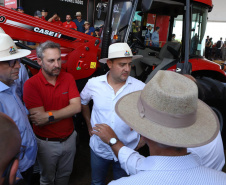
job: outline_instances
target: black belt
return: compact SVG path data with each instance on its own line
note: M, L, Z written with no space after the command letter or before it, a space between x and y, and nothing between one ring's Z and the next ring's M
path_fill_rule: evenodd
M63 142L67 140L71 135L72 135L73 131L70 135L63 138L49 138L43 137L36 135L36 137L42 140L49 141Z

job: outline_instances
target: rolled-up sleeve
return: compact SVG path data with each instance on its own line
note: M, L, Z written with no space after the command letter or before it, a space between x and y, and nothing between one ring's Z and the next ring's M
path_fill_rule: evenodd
M121 168L125 170L128 175L133 175L138 173L140 171L137 168L142 162L145 158L145 157L141 155L137 152L125 146L124 146L119 150L118 157L119 161L121 165Z

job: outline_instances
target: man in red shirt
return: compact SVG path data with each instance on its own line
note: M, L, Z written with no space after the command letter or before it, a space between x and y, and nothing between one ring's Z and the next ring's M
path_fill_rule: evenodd
M55 24L56 25L62 26L63 24L60 20L60 15L59 17L58 13L56 13L47 21L50 22L51 22Z
M71 22L72 18L71 20L71 15L66 15L66 22L63 23L63 26L67 28L74 29L72 30L77 30L77 28L76 24L72 21Z
M61 58L60 45L50 41L41 44L37 49L37 61L41 68L39 72L24 83L24 93L23 98L26 106L30 113L30 118L33 124L34 133L35 133L38 145L38 159L40 166L41 175L40 182L41 185L48 184L52 184L67 185L73 168L73 162L76 149L76 136L77 134L74 130L72 116L81 111L81 105L79 93L77 89L75 81L72 75L65 72L61 72Z

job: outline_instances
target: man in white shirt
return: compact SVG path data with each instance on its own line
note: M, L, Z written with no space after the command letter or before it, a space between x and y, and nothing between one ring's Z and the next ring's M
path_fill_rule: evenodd
M219 122L215 114L208 105L198 99L198 90L196 84L189 79L181 75L171 71L159 71L145 87L143 90L122 97L117 103L115 108L118 115L123 120L133 129L140 133L145 139L145 141L149 148L150 156L146 158L125 146L109 126L105 124L96 124L92 133L97 135L106 143L116 139L115 145L110 146L118 158L123 168L131 174L136 174L129 177L125 177L110 183L119 185L128 184L132 185L167 184L191 184L196 185L203 184L226 185L226 174L213 169L207 168L202 166L199 159L187 151L187 148L200 147L207 144L216 138L219 133Z
M80 94L81 98L82 108L82 112L86 122L90 136L91 158L92 180L92 184L99 185L105 184L108 168L112 162L114 179L117 179L126 176L126 172L122 170L119 163L110 146L101 141L101 139L97 136L92 134L93 126L98 123L104 123L110 126L115 132L123 143L131 149L135 149L138 145L140 138L139 134L135 131L131 130L129 126L124 123L117 115L114 108L117 101L123 96L130 93L143 89L144 83L130 76L129 76L131 68L132 59L142 57L138 55L133 56L128 44L124 43L116 43L109 46L108 58L101 59L100 62L107 63L110 70L107 74L94 78L90 79ZM90 115L90 111L88 103L92 98L93 104L92 115Z

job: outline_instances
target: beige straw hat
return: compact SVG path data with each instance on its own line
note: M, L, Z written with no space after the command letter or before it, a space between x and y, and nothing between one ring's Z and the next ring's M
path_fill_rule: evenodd
M210 107L200 100L198 100L198 90L196 84L186 77L177 73L170 71L163 71L159 70L156 74L146 85L143 90L128 94L120 99L117 103L115 109L119 117L133 129L145 137L162 144L178 147L196 147L204 145L213 140L217 135L219 131L219 124L218 119Z
M130 48L127 43L114 43L109 46L108 54L108 58L104 58L99 60L99 62L104 63L108 62L106 61L110 59L121 58L128 57L132 57L132 59L142 58L144 56L140 55L134 55L133 57L133 55Z
M24 49L17 49L17 48L14 42L10 36L4 33L0 33L0 61L4 61L16 59L24 57L30 54L31 52L30 50Z
M89 24L89 25L91 24L87 21L85 21L84 24L85 26L85 24Z
M76 12L76 16L75 14L76 18L77 16L81 16L81 12Z

